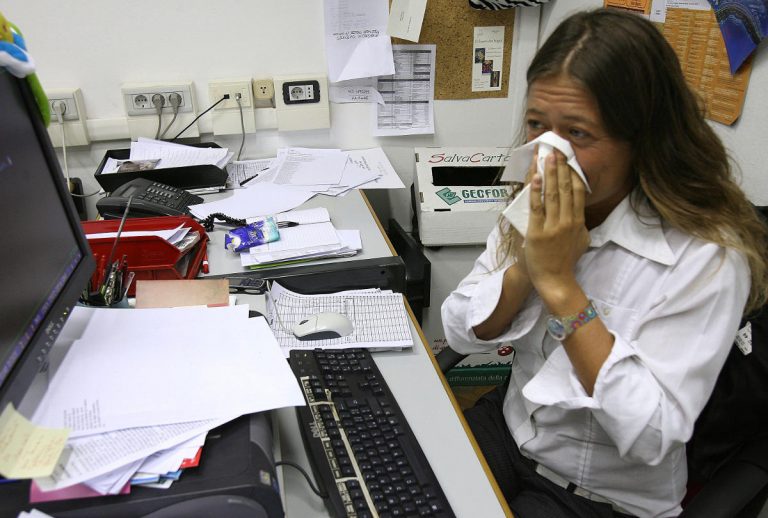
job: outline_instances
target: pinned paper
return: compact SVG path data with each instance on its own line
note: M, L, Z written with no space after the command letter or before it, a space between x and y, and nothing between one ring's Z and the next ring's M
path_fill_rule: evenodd
M24 479L48 476L52 474L59 458L63 452L69 433L69 429L53 429L37 427L14 409L13 405L9 403L0 416L0 475L13 479Z
M373 86L346 86L332 85L329 89L329 99L331 103L341 104L344 103L370 103L385 104L381 93Z
M387 28L387 32L389 36L404 39L409 41L418 42L421 31L427 3L427 0L392 0Z
M572 147L569 142L550 131L543 134L532 141L512 151L506 168L502 176L502 180L524 182L527 171L533 157L534 148L538 145L537 166L537 172L542 178L542 196L546 187L544 183L544 174L546 158L556 149L563 153L569 166L574 170L584 183L588 192L592 192L580 166L577 161ZM526 235L530 211L530 183L516 197L502 213L505 217L522 236Z

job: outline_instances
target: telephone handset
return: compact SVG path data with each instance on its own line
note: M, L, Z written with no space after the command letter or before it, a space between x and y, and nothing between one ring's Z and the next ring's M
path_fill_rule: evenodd
M184 190L158 182L141 178L136 178L120 186L112 192L110 196L101 199L96 204L99 214L106 219L121 219L129 198L132 198L128 217L180 216L189 215L189 205L203 203L203 199Z

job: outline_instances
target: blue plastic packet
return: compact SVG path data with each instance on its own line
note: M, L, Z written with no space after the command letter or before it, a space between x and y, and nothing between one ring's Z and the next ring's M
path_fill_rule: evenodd
M263 244L278 240L280 236L277 222L272 215L259 218L255 221L245 226L236 228L229 231L225 234L225 248L233 252L239 252L246 249Z

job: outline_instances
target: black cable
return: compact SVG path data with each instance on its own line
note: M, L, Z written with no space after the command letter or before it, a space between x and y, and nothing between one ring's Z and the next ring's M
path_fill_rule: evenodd
M322 492L318 489L317 489L308 473L299 465L290 461L281 460L283 461L275 461L275 467L283 465L292 467L300 471L307 481L310 488L313 492L321 498L326 499L330 497L327 494Z
M214 213L199 221L199 222L204 229L209 232L213 231L214 224L217 219L222 221L228 224L236 226L245 226L247 223L245 219L239 219L228 216L222 213Z
M208 108L197 116L193 121L178 133L171 141L172 142L178 139L180 135L181 135L188 129L201 117L220 103L229 98L228 93L220 99L215 103Z

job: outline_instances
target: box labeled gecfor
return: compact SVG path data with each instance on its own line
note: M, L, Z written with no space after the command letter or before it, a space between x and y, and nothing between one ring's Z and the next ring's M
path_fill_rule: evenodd
M476 245L485 244L487 237L508 202L510 184L499 182L509 157L509 148L475 147L429 147L415 149L416 159L416 179L415 184L416 206L419 234L422 244L426 246L459 245Z

